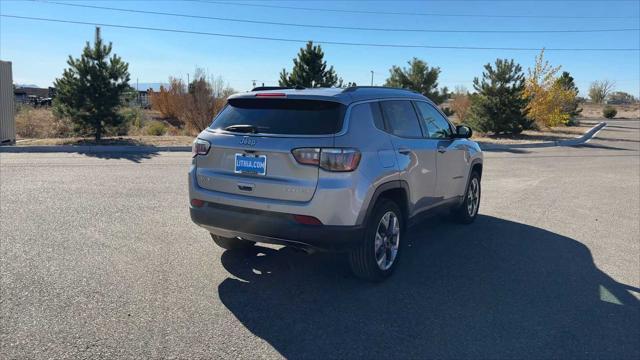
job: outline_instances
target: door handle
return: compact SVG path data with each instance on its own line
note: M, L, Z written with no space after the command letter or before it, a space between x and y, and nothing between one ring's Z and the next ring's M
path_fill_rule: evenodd
M443 146L439 146L437 150L440 153L444 153L448 150Z
M406 148L402 147L404 148L399 148L398 151L400 154L409 155L411 152L412 151L408 148Z

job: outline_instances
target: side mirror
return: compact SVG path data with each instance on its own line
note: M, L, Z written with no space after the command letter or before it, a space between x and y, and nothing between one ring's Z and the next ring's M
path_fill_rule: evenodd
M471 128L467 126L463 125L460 125L456 127L456 134L453 136L456 138L469 138L471 137L473 133Z

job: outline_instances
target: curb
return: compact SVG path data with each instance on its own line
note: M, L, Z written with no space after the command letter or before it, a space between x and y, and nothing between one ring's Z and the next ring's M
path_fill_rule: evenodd
M0 146L0 153L144 153L167 152L191 152L191 146L156 146L112 145L95 145L91 146L75 145L54 145L42 146L35 145L31 146ZM505 144L480 143L482 150L500 150L565 146L576 146L587 142L592 139L594 135L608 124L605 122L600 122L582 135L574 139L565 140L542 143L524 144L520 145L516 144L509 145Z
M594 135L606 126L607 126L607 122L600 122L586 132L581 136L574 139L567 140L557 141L558 146L573 146L582 144L587 142L592 139Z
M35 145L33 146L4 146L0 147L0 153L144 153L167 152L191 152L191 146L146 146L124 145L90 145L86 146L80 145L53 145L41 146Z
M526 144L506 144L484 143L480 142L481 149L484 150L497 150L495 151L514 149L543 148L552 147L567 147L580 145L589 141L602 129L607 126L607 122L600 122L594 126L582 135L573 139Z

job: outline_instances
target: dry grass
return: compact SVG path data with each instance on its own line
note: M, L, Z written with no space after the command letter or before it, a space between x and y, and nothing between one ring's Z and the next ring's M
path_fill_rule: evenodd
M27 139L32 142L36 139L43 139L44 142L51 143L53 138L61 138L62 143L67 138L81 139L73 131L73 126L69 119L59 119L54 116L51 108L34 108L30 106L19 106L16 116L16 130L18 139ZM117 127L105 129L103 137L118 136L139 136L144 137L148 135L163 136L163 135L192 137L197 133L183 128L176 127L165 121L161 113L157 111L134 108L122 108L121 115L125 118L125 122Z
M613 107L617 110L617 114L615 119L636 119L640 118L640 102L635 104L619 105L608 105ZM579 117L589 119L602 119L603 117L602 111L605 105L603 104L580 104L583 110Z
M59 137L70 136L72 126L69 120L63 119L59 119L54 116L50 108L34 108L27 106L20 106L15 117L17 138L38 138Z

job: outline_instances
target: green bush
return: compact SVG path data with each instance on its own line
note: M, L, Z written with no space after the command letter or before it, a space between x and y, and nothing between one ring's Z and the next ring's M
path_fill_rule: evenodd
M603 109L602 113L605 118L610 119L614 118L617 114L617 110L614 107L610 106L605 106Z
M136 107L122 107L119 113L123 118L125 123L129 126L137 128L142 128L143 126L144 115L141 109Z
M157 121L151 121L146 127L146 134L148 135L157 136L161 136L165 134L167 130L167 126L163 122Z

